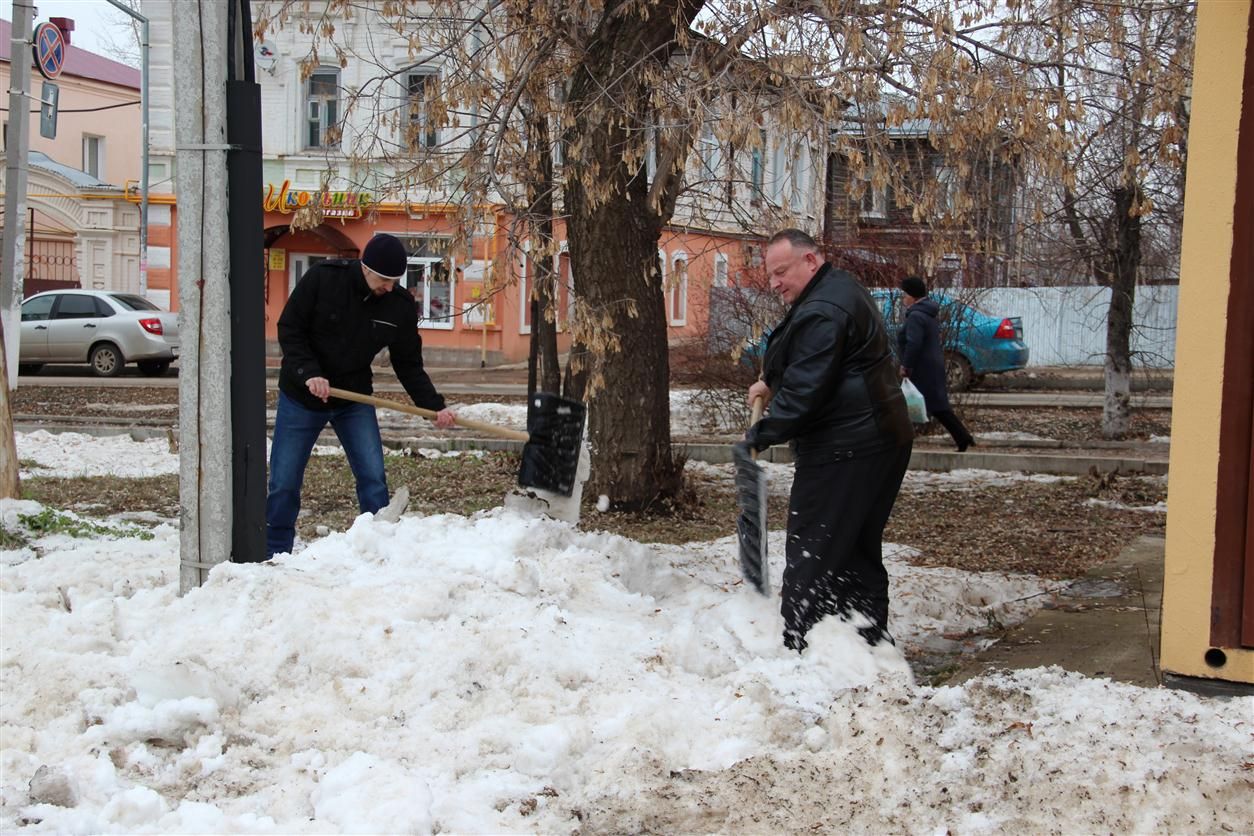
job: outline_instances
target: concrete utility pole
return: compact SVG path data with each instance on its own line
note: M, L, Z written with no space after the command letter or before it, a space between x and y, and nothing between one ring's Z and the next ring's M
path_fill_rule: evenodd
M27 161L29 142L29 91L32 59L30 49L35 9L32 0L14 0L10 57L9 117L5 148L6 160L4 237L0 245L0 315L3 319L4 346L7 362L7 385L10 391L17 389L20 330L20 304L23 296L25 273L25 226L27 191Z
M173 17L175 56L198 56L198 60L175 60L175 130L181 324L180 425L181 593L202 585L212 567L229 559L244 563L264 559L265 442L261 187L259 94L252 83L251 34L247 0L179 0Z

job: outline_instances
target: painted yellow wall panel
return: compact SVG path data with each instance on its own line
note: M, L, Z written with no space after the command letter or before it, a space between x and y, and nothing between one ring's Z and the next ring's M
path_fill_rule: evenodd
M1225 648L1229 662L1222 668L1212 668L1203 660L1209 645L1216 511L1217 475L1222 388L1236 188L1237 152L1250 5L1249 0L1203 0L1199 3L1181 269L1171 443L1165 578L1162 627L1162 668L1177 674L1254 683L1254 652Z

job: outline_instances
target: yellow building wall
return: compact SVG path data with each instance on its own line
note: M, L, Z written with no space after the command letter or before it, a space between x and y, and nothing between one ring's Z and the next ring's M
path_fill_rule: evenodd
M1217 475L1225 339L1228 327L1249 327L1248 323L1227 323L1237 169L1237 151L1250 6L1249 0L1202 0L1199 4L1182 252L1171 443L1165 575L1162 618L1162 669L1180 675L1254 683L1254 651L1226 648L1227 664L1213 669L1203 660L1210 643L1210 615L1215 545Z

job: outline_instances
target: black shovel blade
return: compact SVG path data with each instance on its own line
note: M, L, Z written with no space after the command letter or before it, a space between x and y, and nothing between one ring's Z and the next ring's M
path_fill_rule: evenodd
M586 415L584 404L549 393L538 392L532 395L528 403L527 427L530 440L524 445L518 481L520 486L538 489L566 496L572 495L576 481Z
M761 467L753 458L747 443L733 446L733 460L735 467L735 482L738 506L740 511L737 521L737 532L739 544L739 562L744 579L763 596L769 596L770 589L768 572L766 526L767 502L767 489L765 473Z

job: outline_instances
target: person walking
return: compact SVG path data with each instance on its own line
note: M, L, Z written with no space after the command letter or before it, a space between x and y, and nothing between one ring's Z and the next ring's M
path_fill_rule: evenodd
M415 405L437 411L436 425L441 428L453 427L456 418L424 370L415 304L409 294L396 287L407 271L407 255L403 243L393 235L377 234L366 244L360 260L326 260L309 268L294 288L278 320L278 335L282 353L277 411L271 452L266 514L267 557L292 551L305 469L319 433L330 423L341 443L354 476L359 507L363 513L375 513L389 504L381 437L374 406L329 397L331 387L372 395L372 361L382 348L388 348L393 370Z
M903 325L897 334L902 377L908 377L923 396L928 413L944 426L955 442L958 452L964 452L976 441L951 408L947 390L945 364L940 337L939 314L940 307L937 301L929 296L927 286L920 276L908 276L900 282L905 312Z
M768 339L762 378L748 392L750 406L760 396L768 402L766 415L748 430L744 444L758 451L789 441L795 454L795 475L790 495L785 567L781 587L781 611L784 618L784 645L799 652L807 646L806 633L826 615L854 617L860 634L871 646L892 638L888 632L888 578L882 559L882 536L910 459L913 432L881 313L867 290L849 273L826 264L814 239L799 229L783 229L770 238L764 255L769 285L791 307Z

